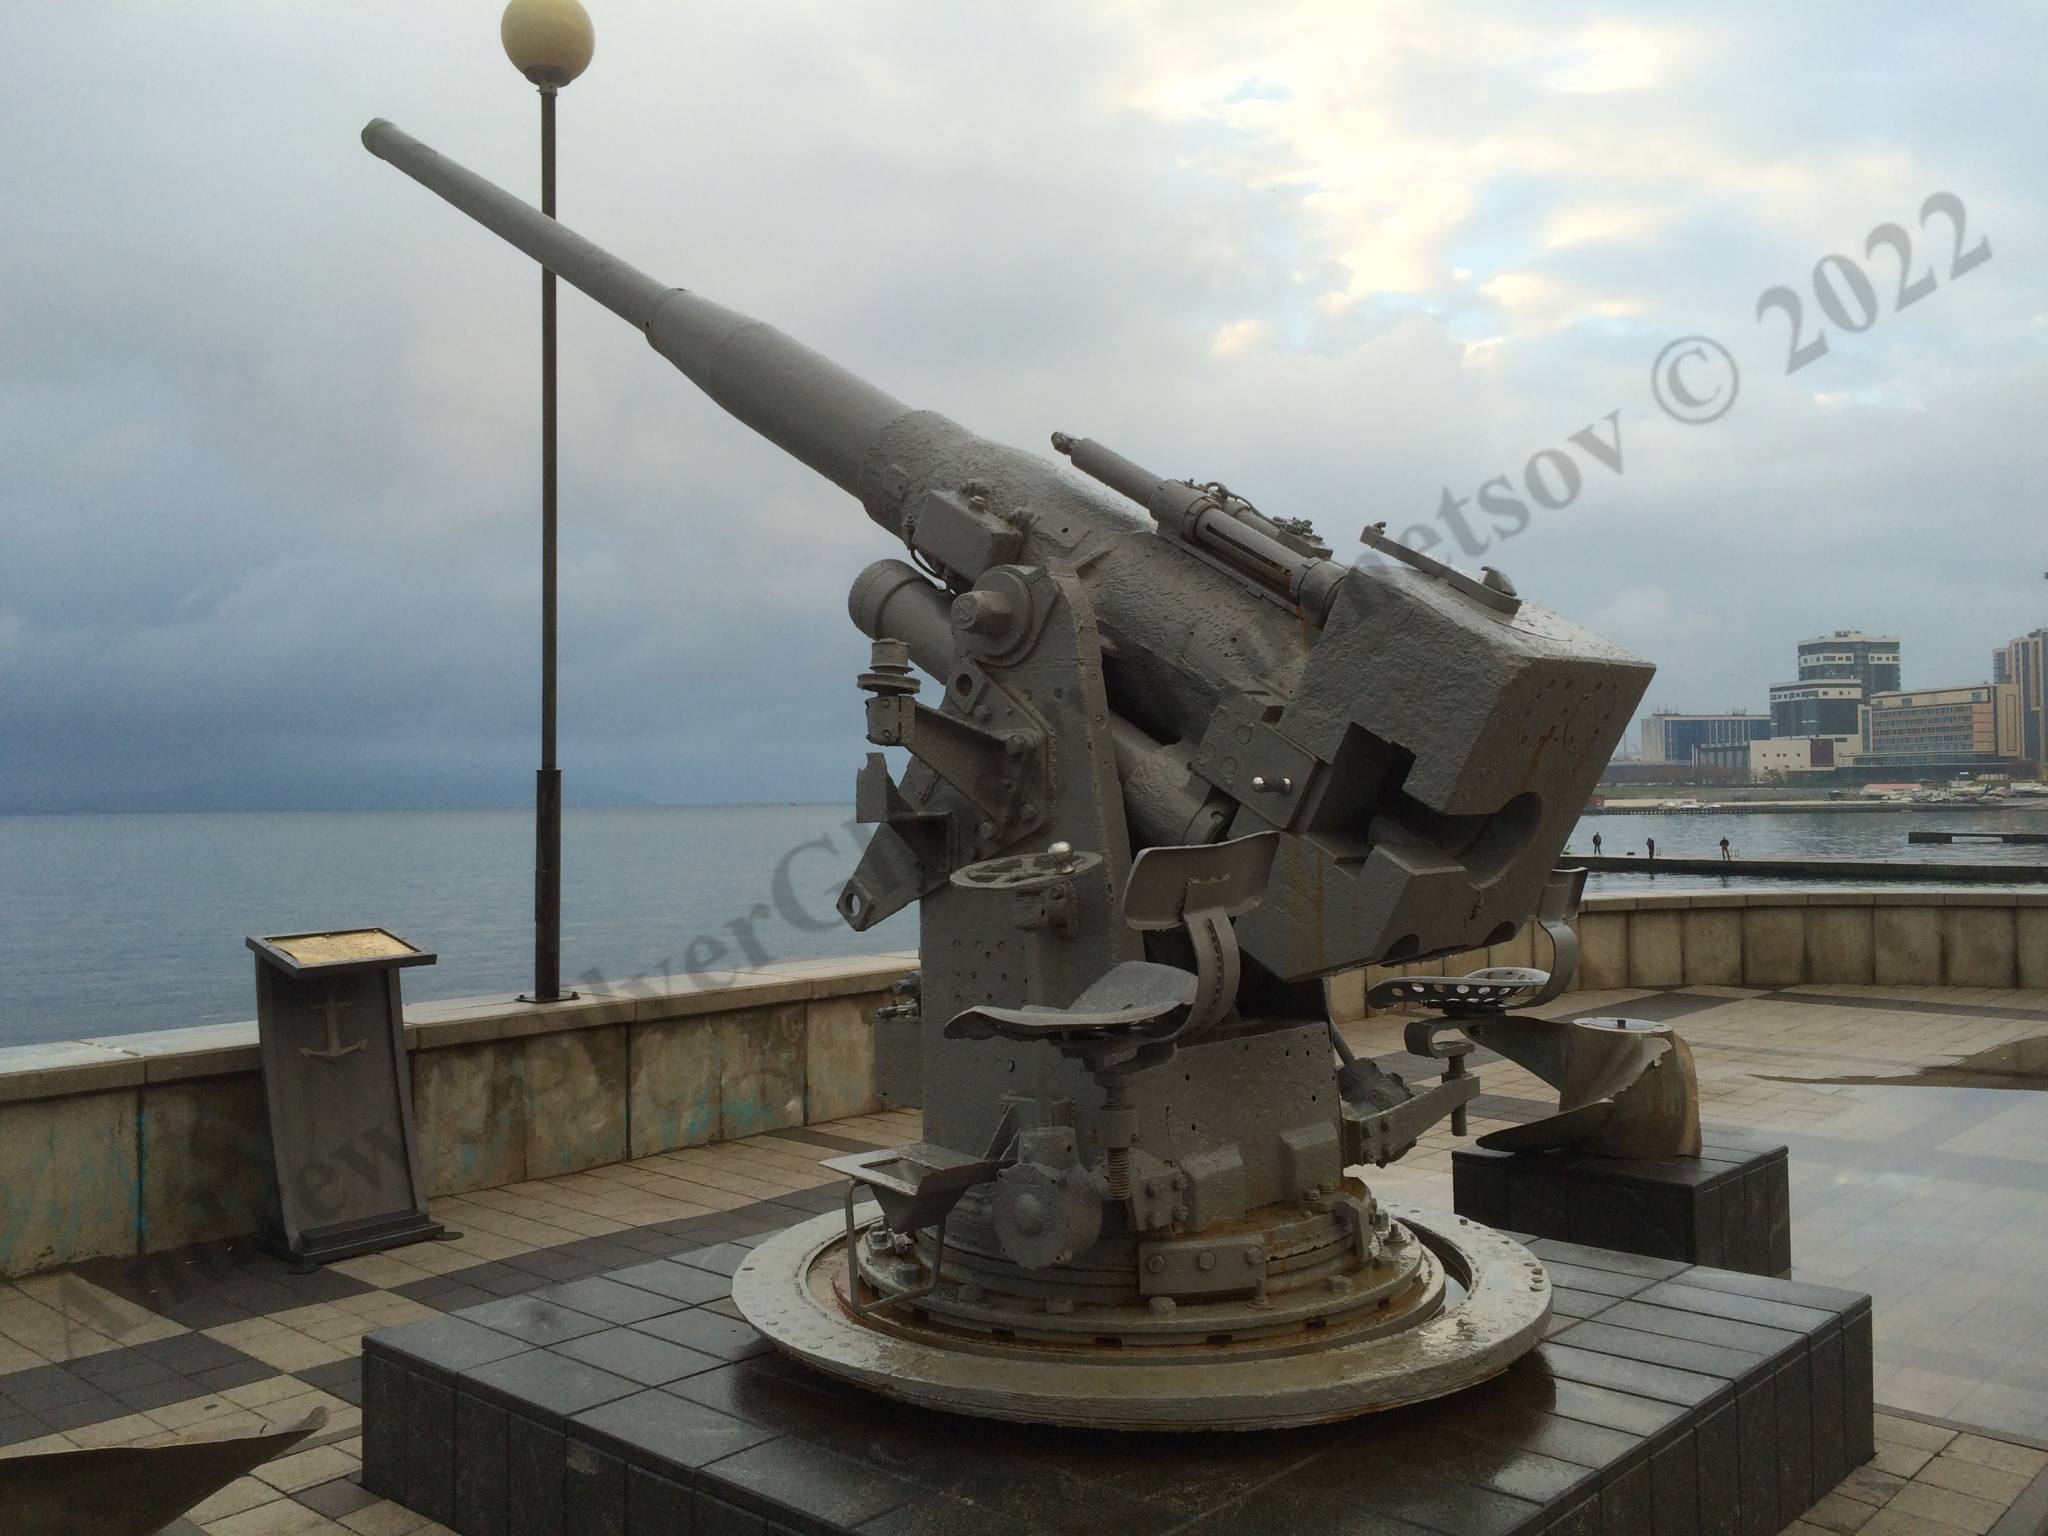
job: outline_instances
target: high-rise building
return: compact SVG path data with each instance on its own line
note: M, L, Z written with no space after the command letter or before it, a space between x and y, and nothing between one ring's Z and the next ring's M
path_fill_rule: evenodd
M1797 681L1772 685L1769 694L1773 737L1846 736L1860 731L1859 710L1877 694L1897 691L1901 684L1899 638L1869 635L1853 630L1844 630L1801 642L1797 648Z
M1770 717L1738 710L1722 714L1688 714L1660 710L1641 720L1641 762L1692 764L1696 747L1728 745L1772 736Z
M2038 769L2048 763L2048 629L2038 628L1994 651L1994 681L2014 687L2019 725L2020 754Z
M1860 730L1860 715L1866 696L1861 681L1815 681L1772 684L1769 695L1773 738L1803 738L1854 735Z
M1852 630L1845 630L1802 642L1797 647L1798 676L1801 681L1852 680L1862 683L1866 698L1901 689L1900 641L1897 637L1875 636Z

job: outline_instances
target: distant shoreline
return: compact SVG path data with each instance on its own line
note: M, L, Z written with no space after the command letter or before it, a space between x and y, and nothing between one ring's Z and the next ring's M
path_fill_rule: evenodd
M288 807L132 808L0 809L0 818L49 818L83 816L350 815L532 813L533 805L529 802L482 805L306 806ZM768 800L693 802L630 801L566 804L564 812L625 810L633 811L717 809L795 809L851 807L849 800L792 801Z

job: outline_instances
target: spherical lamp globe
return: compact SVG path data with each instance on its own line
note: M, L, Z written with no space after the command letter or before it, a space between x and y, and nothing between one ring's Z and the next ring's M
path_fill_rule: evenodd
M579 76L590 63L594 50L594 31L590 17L578 0L510 0L501 19L501 40L511 62L530 81L545 90L562 88Z

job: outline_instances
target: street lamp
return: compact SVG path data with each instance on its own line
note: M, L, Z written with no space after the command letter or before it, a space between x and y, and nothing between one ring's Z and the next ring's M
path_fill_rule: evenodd
M555 273L543 267L541 278L542 369L542 553L541 764L536 777L535 937L534 982L528 1001L542 1003L560 1000L561 830L561 778L556 762L557 469L556 290ZM588 14L577 0L510 0L501 19L501 41L513 65L538 88L541 107L541 213L555 217L555 97L589 65L594 49L594 31Z

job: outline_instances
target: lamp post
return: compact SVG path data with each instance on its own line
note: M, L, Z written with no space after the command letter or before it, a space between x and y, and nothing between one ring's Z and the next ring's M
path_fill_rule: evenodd
M556 280L553 271L543 268L541 279L542 548L541 763L536 776L535 933L534 982L528 1001L542 1003L560 1000L561 830L561 776L556 762L557 490ZM541 110L541 213L555 217L555 103L557 92L584 72L595 50L592 21L578 0L510 0L501 19L501 40L511 62L539 91Z

